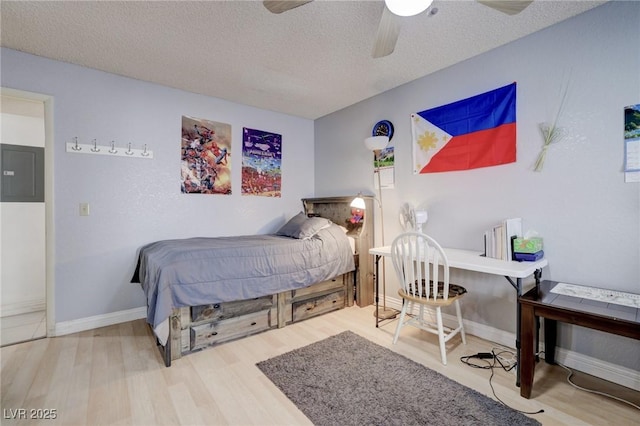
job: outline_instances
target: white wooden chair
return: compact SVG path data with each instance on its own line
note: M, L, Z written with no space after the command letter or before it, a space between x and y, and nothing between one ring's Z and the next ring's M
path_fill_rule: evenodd
M394 239L391 248L391 255L394 267L401 287L398 292L404 301L393 342L395 344L404 325L411 325L438 335L442 364L447 364L445 343L459 333L465 345L466 341L459 301L466 291L463 287L449 283L449 264L445 253L439 244L432 238L422 233L416 232L407 232ZM443 326L441 308L454 304L459 325L454 329ZM435 310L436 323L425 315L425 307L429 307ZM414 304L419 304L419 311L418 315L413 316ZM405 323L405 317L409 311L409 318ZM439 274L442 270L442 280Z

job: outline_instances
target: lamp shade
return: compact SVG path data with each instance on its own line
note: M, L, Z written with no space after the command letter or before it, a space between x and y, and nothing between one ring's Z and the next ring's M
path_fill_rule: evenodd
M413 16L418 14L422 12L428 8L434 0L385 0L386 7L394 14L400 16Z
M352 201L350 205L353 208L364 210L366 209L366 205L364 200L362 197L358 196L352 200Z
M380 150L386 148L389 142L388 136L372 136L364 139L365 146L370 150Z

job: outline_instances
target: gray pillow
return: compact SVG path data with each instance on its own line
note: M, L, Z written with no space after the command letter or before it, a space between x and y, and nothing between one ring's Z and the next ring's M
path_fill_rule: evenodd
M312 237L322 229L329 227L331 223L328 219L319 217L312 217L308 218L304 213L301 212L292 218L276 232L276 235L285 236L300 239L307 239Z

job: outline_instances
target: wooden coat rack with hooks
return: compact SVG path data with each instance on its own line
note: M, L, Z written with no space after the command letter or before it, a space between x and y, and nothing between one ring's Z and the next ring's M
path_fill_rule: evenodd
M117 156L133 158L152 159L153 157L153 151L149 150L146 143L142 149L138 149L132 148L132 144L130 141L125 148L119 147L115 145L115 141L112 141L110 145L98 145L96 139L92 140L91 144L82 144L78 143L78 138L74 137L72 142L67 142L66 147L66 152L84 154L92 154L112 156Z

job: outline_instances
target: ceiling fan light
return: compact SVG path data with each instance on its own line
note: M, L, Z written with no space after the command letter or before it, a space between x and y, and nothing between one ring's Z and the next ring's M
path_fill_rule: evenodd
M400 16L413 16L418 14L424 11L432 4L433 0L385 0L386 7L394 14Z

